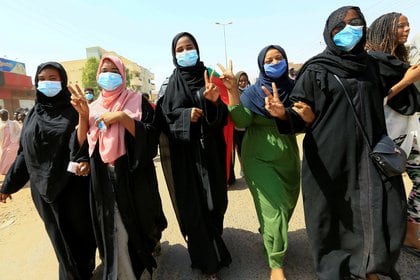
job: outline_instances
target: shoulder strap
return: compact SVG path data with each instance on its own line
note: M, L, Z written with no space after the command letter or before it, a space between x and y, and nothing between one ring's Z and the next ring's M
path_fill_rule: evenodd
M340 78L335 74L333 75L341 86L353 112L354 118L359 128L362 133L363 137L367 144L370 151L372 151L372 149L366 133L359 119L356 111L353 104L351 99L347 91Z

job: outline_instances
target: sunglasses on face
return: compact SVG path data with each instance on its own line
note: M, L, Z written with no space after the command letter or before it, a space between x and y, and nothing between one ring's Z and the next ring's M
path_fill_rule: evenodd
M343 22L343 21L337 24L334 29L340 30L344 29L346 25L357 26L364 26L364 21L360 18L354 18L347 22Z

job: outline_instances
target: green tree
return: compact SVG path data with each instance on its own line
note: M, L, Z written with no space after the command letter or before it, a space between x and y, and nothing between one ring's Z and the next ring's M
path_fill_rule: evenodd
M131 84L132 74L128 68L125 69L126 75L126 88L130 88Z
M97 84L96 79L97 70L99 66L99 60L94 57L90 57L86 62L83 68L82 77L82 83L84 88L93 88L94 92L95 98L98 96L99 92L99 88Z

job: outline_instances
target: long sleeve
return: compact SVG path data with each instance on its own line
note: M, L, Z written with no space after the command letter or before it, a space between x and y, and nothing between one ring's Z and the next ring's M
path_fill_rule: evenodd
M29 174L26 165L24 155L20 152L17 156L14 162L10 168L5 178L0 192L7 194L12 194L20 190L29 180Z
M140 165L147 164L157 155L157 149L159 133L157 128L154 125L155 112L149 102L143 98L142 107L142 117L141 121L135 121L135 138L126 130L125 137L128 159L129 158L130 169L134 170L136 168Z
M229 112L232 119L236 127L241 128L246 128L250 126L252 122L254 117L253 113L242 105L242 103L232 106L228 106Z

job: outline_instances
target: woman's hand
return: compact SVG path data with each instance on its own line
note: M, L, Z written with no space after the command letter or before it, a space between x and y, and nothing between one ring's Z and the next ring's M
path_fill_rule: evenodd
M99 122L103 121L106 127L112 126L111 125L122 121L125 116L125 113L122 111L116 111L114 112L108 112L101 115L97 117L95 121L95 125L98 126Z
M9 198L11 201L12 197L10 194L6 194L0 193L0 202L5 203L6 203L8 198Z
M272 83L273 93L270 92L266 87L262 86L262 89L266 95L265 100L265 108L271 116L284 120L288 119L287 118L286 112L285 108L278 95L278 91L275 83Z
M420 66L418 63L417 65L413 65L409 68L407 70L403 78L407 83L411 84L420 80Z
M211 73L209 78L208 75L207 70L205 70L204 74L205 84L205 88L204 95L205 99L206 99L212 102L212 103L216 103L219 98L220 94L219 88L213 83L214 71L213 69Z
M221 69L222 73L222 74L220 77L228 91L235 89L236 87L236 91L238 87L237 85L237 81L233 73L233 71L232 60L229 60L229 64L228 69L225 69L224 66L219 63L217 64L220 69Z
M198 120L202 117L203 113L202 109L201 109L194 107L193 107L191 111L191 122L196 123L194 122L198 122Z
M88 176L90 172L90 166L89 162L80 162L77 169L76 170L75 174L78 176Z
M315 115L312 110L312 108L304 102L300 101L294 103L292 108L305 122L308 125L312 124L315 119Z
M72 105L76 110L79 114L80 117L84 119L88 119L89 115L89 107L87 101L84 96L80 88L77 83L76 85L76 89L75 89L70 85L69 84L68 88L71 93L71 103Z

